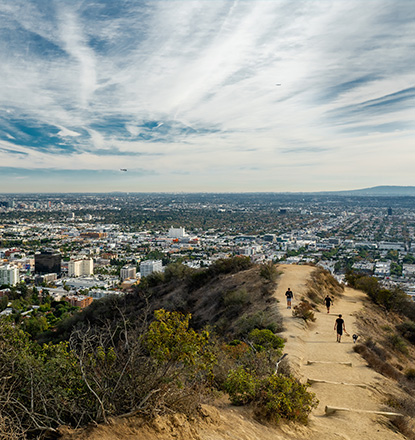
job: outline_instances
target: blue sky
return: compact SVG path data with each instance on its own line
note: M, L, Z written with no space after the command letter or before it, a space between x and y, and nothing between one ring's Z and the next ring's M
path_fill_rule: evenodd
M312 191L352 189L381 185L415 185L415 8L412 0L264 0L96 1L2 0L0 6L0 192L139 191L187 192Z

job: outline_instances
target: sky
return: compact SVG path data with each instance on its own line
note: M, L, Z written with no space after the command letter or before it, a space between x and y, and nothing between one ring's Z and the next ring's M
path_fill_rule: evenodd
M110 0L1 0L0 5L0 193L31 192L295 192L356 189L382 185L415 186L415 9L413 0Z

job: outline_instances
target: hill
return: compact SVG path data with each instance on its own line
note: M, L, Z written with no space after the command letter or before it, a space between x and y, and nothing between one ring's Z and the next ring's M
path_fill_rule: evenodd
M253 418L251 407L232 407L226 399L217 399L210 404L202 406L202 417L190 419L180 415L166 416L148 423L139 418L120 419L112 420L110 425L103 425L83 431L66 431L62 440L109 440L133 438L151 440L168 440L179 438L190 440L205 440L256 439L261 440L304 439L317 440L348 439L377 440L412 439L410 432L404 438L395 427L405 419L398 417L391 424L391 420L375 412L402 412L404 403L411 398L402 386L388 375L381 374L368 367L369 363L355 349L362 346L371 347L377 345L377 352L381 354L385 339L390 339L397 316L390 316L382 309L372 303L363 292L349 288L341 289L325 271L309 266L279 266L281 273L273 297L279 302L285 330L282 334L286 340L285 351L289 362L281 364L283 371L290 371L312 383L311 387L319 400L319 406L311 413L308 426L281 423L277 428L260 424ZM294 291L293 305L297 305L306 297L312 304L316 322L306 321L293 317L290 309L286 309L284 293L288 286ZM413 347L407 347L406 356L388 346L388 359L395 369L405 372L415 357ZM344 336L341 344L336 344L333 324L339 312L343 315L349 335L359 333L358 344L353 344L350 336ZM331 313L327 314L322 298L329 293L334 299ZM325 413L325 407L345 408L351 411L338 411L328 417ZM238 282L247 282L241 277Z
M354 190L336 191L327 191L316 193L322 195L329 195L352 196L365 196L388 197L394 196L399 197L403 197L407 196L414 197L415 195L415 186L377 186L368 188Z
M399 291L393 292L382 289L370 277L350 276L350 282L369 293L340 286L325 270L307 265L253 265L248 258L237 258L218 261L208 269L195 271L179 264L169 266L164 274L156 274L146 278L134 294L99 302L63 325L52 335L43 335L51 341L41 346L33 342L16 327L0 320L0 368L5 379L0 392L0 437L16 440L31 438L58 438L65 440L108 440L122 439L171 440L291 439L332 440L334 432L339 439L402 439L398 427L410 440L415 412L413 363L415 351L410 342L414 339L413 309ZM349 334L359 333L357 345L345 334L341 344L336 343L333 326L339 312L343 315ZM294 291L293 309L286 309L285 292L289 286ZM326 312L323 299L328 294L335 300L330 313ZM381 414L385 412L401 413L390 421ZM333 414L327 415L326 407L332 408ZM276 364L284 351L286 356Z

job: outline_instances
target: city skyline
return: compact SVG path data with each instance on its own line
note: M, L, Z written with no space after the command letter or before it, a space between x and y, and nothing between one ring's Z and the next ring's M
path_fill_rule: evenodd
M0 78L3 86L0 91L0 193L29 192L99 192L120 191L143 192L283 192L348 190L385 185L413 186L415 123L414 47L415 35L415 10L409 1L372 0L364 3L356 1L205 1L108 2L76 1L66 4L50 1L6 1L0 7Z

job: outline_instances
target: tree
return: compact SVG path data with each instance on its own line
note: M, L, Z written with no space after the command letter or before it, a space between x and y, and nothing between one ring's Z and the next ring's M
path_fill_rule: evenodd
M0 311L2 311L7 308L7 307L9 300L8 296L2 296L4 297L0 298Z

